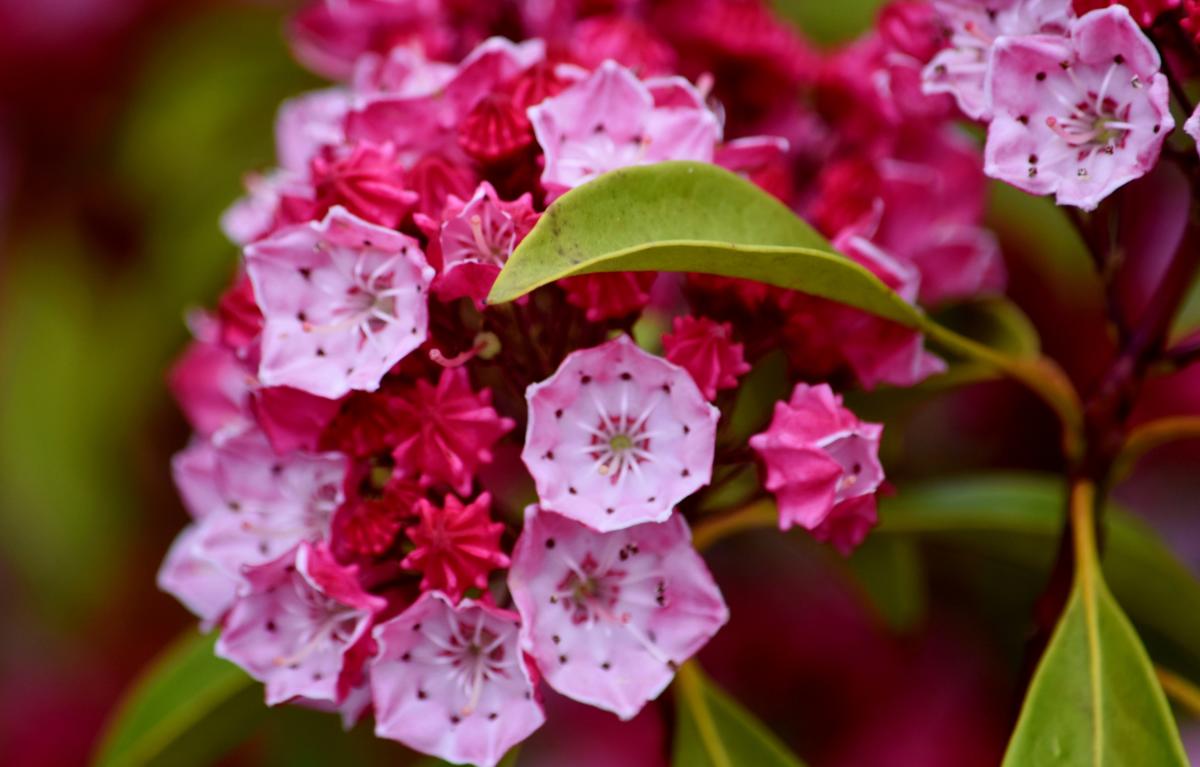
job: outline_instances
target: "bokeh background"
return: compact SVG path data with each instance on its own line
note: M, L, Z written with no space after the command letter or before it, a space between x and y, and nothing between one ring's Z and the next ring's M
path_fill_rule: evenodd
M107 717L139 669L193 621L183 608L153 587L158 562L186 518L169 481L168 457L185 443L187 429L164 389L164 371L186 340L185 310L211 303L235 267L237 253L217 229L218 215L239 193L242 174L272 164L272 118L281 99L319 83L291 60L282 32L287 3L196 0L0 0L0 754L6 766L85 764ZM1023 642L1044 574L938 542L897 553L879 544L854 564L792 538L751 536L716 549L712 566L738 617L711 645L704 660L714 676L817 765L987 765L996 763L1021 697ZM886 459L896 480L992 469L1057 469L1054 424L1034 401L999 382L936 398L866 398L861 406L906 414ZM997 187L991 217L1004 243L1013 297L1038 325L1044 347L1084 386L1096 375L1108 344L1087 257L1066 221L1049 204ZM334 718L295 710L263 711L244 724L252 735L225 763L238 764L403 763L402 749L374 741L363 728L343 737ZM657 713L618 731L612 718L551 700L551 724L532 741L521 764L554 764L567 751L575 764L661 765L670 729ZM1195 498L1200 497L1200 445L1157 451L1119 491L1122 500L1160 529L1189 566L1200 567ZM779 4L815 41L831 46L868 27L879 0L794 0ZM894 615L879 615L854 572L874 566L896 567L920 585ZM1147 412L1200 411L1200 380L1192 376L1155 385L1143 406ZM1184 326L1200 323L1200 301L1193 300ZM635 748L641 759L616 754L622 745Z

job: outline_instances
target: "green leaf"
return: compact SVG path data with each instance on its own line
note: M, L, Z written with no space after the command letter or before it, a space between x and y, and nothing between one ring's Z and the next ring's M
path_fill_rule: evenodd
M918 308L905 301L865 268L837 253L828 242L780 202L747 180L714 165L694 162L667 162L616 170L570 191L554 202L514 252L494 284L488 299L492 303L509 302L539 287L572 275L618 271L658 271L695 272L754 280L832 300L921 331L933 341L954 354L989 365L1030 387L1057 412L1064 425L1064 447L1069 458L1081 452L1082 414L1077 395L1063 372L1047 359L1014 357L987 347L935 323Z
M1078 483L1071 497L1071 526L1074 540L1075 578L1070 597L1032 681L1003 763L1004 767L1052 767L1058 765L1090 765L1098 767L1125 765L1188 765L1170 709L1150 661L1134 629L1109 592L1098 565L1094 525L1094 489L1088 483Z
M915 540L894 536L871 536L856 550L847 563L856 581L864 591L874 609L888 626L898 632L911 631L921 622L926 610L926 596L923 567Z
M261 688L239 668L213 654L216 633L206 636L190 632L182 637L151 665L125 697L107 726L96 760L98 767L157 764L168 765L199 765L211 763L250 734L268 710L263 702Z
M986 550L1039 569L1048 569L1061 534L1068 497L1061 477L1035 474L992 474L900 486L895 497L881 499L879 534L951 535L956 546ZM1106 532L1103 571L1114 593L1138 625L1169 643L1172 650L1183 653L1200 663L1200 583L1145 523L1111 504L1105 513Z
M828 298L916 328L924 321L922 313L893 292L869 271L837 253L829 243L784 205L748 181L715 165L693 162L670 162L616 170L566 193L549 208L529 235L520 243L491 290L489 303L508 302L534 289L567 276L608 271L666 271L699 272L756 280Z
M803 767L803 763L763 724L704 676L693 662L685 663L679 670L675 681L678 700L678 711L672 767Z
M1117 766L1122 765L1189 765L1180 743L1177 729L1148 657L1131 625L1098 575L1090 584L1078 581L1034 678L1004 761L1004 767L1047 767L1065 765Z

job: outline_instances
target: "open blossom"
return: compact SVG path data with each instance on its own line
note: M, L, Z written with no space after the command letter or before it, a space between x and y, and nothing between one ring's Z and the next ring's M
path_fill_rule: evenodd
M524 531L515 546L508 584L522 619L522 644L549 683L558 692L630 719L667 686L678 666L699 650L728 619L728 610L700 555L692 547L687 525L678 514L661 523L649 523L603 534L555 513L532 507L526 510Z
M1041 36L1004 39L997 43L987 85L995 109L985 148L985 173L1033 194L1055 194L1057 203L1091 210L1118 187L1147 173L1157 160L1164 140L1175 124L1169 109L1169 90L1166 77L1159 70L1159 54L1122 5L1089 13L1071 24L1069 39Z
M195 516L197 530L188 532L191 552L237 577L243 566L263 564L304 541L320 540L327 534L331 516L341 500L341 488L346 466L342 455L294 453L279 457L261 433L251 428L239 434L221 436L212 445L196 441L175 460L176 478Z
M717 323L705 317L676 317L673 322L673 333L663 335L665 358L687 370L710 402L716 398L718 389L736 388L738 377L751 369L744 359L742 344L732 343L732 330L729 323Z
M374 634L380 649L371 666L370 679L377 734L448 761L493 767L514 744L524 740L545 721L535 688L536 676L518 646L518 614L467 599L456 606L437 591L426 593L400 615L376 627Z
M397 468L404 472L417 476L425 486L444 482L462 496L469 495L474 473L479 465L491 462L493 444L513 428L515 422L498 414L491 406L491 389L472 390L466 369L449 368L443 370L436 386L422 379L400 397L391 398L389 403L396 442L393 452Z
M336 206L321 221L290 227L246 248L246 268L254 287L255 298L265 317L259 377L263 384L291 386L327 398L340 397L352 389L374 390L389 369L425 340L428 320L427 289L434 275L413 238L364 221Z
M246 586L224 622L224 629L216 645L217 654L235 663L266 685L266 699L269 706L297 698L338 703L345 697L350 685L360 674L365 655L357 650L360 642L368 641L374 613L384 608L386 601L361 591L352 569L339 566L324 547L304 544L272 561L245 571Z
M489 493L484 493L466 506L453 495L447 495L442 509L422 498L416 505L417 524L404 531L415 547L401 562L402 567L421 571L424 576L421 583L423 589L441 591L457 602L468 588L486 590L488 574L495 569L509 566L509 559L501 550L499 541L505 527L502 523L493 522L489 514L491 499Z
M465 202L453 197L448 202L448 211L440 226L430 222L430 237L437 240L441 259L441 273L434 285L435 294L444 301L466 296L481 304L516 245L532 228L538 217L534 210L528 192L512 202L500 199L492 185L485 181L477 189L471 199Z
M929 62L923 73L925 93L952 93L962 113L974 119L988 119L992 110L985 83L990 64L991 51L998 39L1031 35L1064 35L1074 14L1069 0L934 0L934 5L949 33L949 45Z
M707 402L686 370L640 349L626 335L605 344L570 354L552 377L528 388L529 422L522 459L534 477L541 505L604 532L669 517L676 503L710 481L719 411Z
M716 116L704 105L702 96L681 78L662 78L641 82L631 71L612 61L606 61L591 75L528 111L536 137L547 158L542 180L549 190L561 192L579 185L603 173L618 168L670 160L711 161L722 131Z
M882 426L861 421L842 405L841 398L826 385L810 386L798 383L789 401L776 403L773 420L766 431L751 437L750 446L762 457L767 469L765 488L776 495L779 507L781 530L799 525L811 531L817 539L829 541L846 554L861 542L875 521L875 494L883 480L883 470L877 455Z

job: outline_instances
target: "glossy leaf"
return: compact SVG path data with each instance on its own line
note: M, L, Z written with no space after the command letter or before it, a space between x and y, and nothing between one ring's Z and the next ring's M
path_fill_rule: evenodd
M1093 516L1094 492L1090 485L1081 482L1071 495L1071 513L1076 572L1071 594L1032 681L1003 763L1005 767L1050 767L1058 765L1090 765L1098 767L1129 765L1186 766L1188 762L1165 696L1141 641L1107 588L1097 561Z
M832 300L924 332L928 338L952 354L988 365L1024 383L1056 411L1064 425L1064 449L1070 457L1081 451L1082 411L1075 391L1059 368L1044 358L1028 359L999 352L941 326L899 296L866 269L834 251L830 244L784 205L748 181L716 166L693 162L668 162L613 171L566 193L549 207L532 231L520 243L495 282L488 299L492 303L504 303L566 276L613 271L660 271L693 272L750 279Z
M673 767L740 767L747 764L756 767L803 767L803 763L762 723L704 676L692 661L681 666L676 679L678 710L672 762Z
M210 763L249 735L267 711L260 687L239 668L213 654L215 636L190 632L182 637L145 671L142 677L126 695L109 724L97 755L96 764L100 767L156 764L177 765Z
M922 620L926 611L926 596L923 567L916 540L897 536L870 536L853 554L847 562L855 580L863 590L879 617L894 631L905 632L913 630Z

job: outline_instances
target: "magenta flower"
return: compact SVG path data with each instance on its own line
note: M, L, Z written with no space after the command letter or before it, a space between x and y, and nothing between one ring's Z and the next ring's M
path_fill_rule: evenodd
M559 280L556 284L564 290L568 303L584 310L586 319L590 322L600 322L627 317L643 309L649 304L651 297L650 293L656 278L656 272L613 272L582 275Z
M729 323L718 323L703 317L682 316L673 320L673 333L664 334L662 339L666 359L688 371L708 400L714 400L719 389L735 388L739 376L749 371L750 367L744 359L742 343L732 343L732 329Z
M436 231L442 262L442 271L434 286L435 293L442 301L469 296L481 306L497 276L518 243L532 228L538 217L532 206L531 195L527 193L512 202L501 200L492 185L485 181L478 188L472 198L465 203L457 198L450 199L446 216Z
M401 562L402 567L424 573L421 585L422 590L439 590L455 602L461 599L466 589L487 590L489 573L494 569L508 567L509 559L499 547L504 528L503 523L493 522L489 514L492 497L485 492L466 506L453 495L447 495L442 509L423 498L416 503L417 524L406 529L406 535L415 547Z
M210 445L197 441L177 457L174 464L176 480L199 530L187 530L193 555L209 561L236 578L244 566L258 565L274 559L303 541L318 541L327 535L332 514L342 500L342 483L347 469L342 455L294 453L277 456L262 433L252 429L239 434L220 436Z
M399 470L419 477L424 485L445 483L461 496L469 495L475 471L482 464L491 463L493 445L516 425L511 419L499 415L491 406L491 391L485 388L477 392L472 389L466 370L462 368L449 368L443 370L436 386L424 380L417 381L415 387L406 391L404 397L391 398L390 402L394 423L394 434L397 439L393 454Z
M576 700L614 712L623 719L630 719L669 684L678 665L699 651L728 619L728 609L704 562L691 546L689 528L678 514L664 522L638 525L603 534L555 513L530 507L526 512L524 529L514 549L509 586L522 619L521 642L553 689Z
M373 615L385 606L385 600L363 592L356 581L354 569L339 566L324 547L304 544L276 559L245 571L246 586L228 615L216 647L216 654L233 662L266 685L266 703L271 706L297 698L340 703L362 671L366 656L357 646L369 640Z
M707 402L686 370L638 348L626 335L599 346L570 354L551 378L527 388L529 419L522 459L534 478L541 505L603 532L643 523L666 521L677 503L710 481L719 411Z
M789 402L776 402L773 420L766 431L751 437L749 444L760 455L767 469L765 486L778 500L781 530L799 525L809 530L820 540L828 540L845 554L859 544L875 521L875 494L885 476L877 454L882 425L861 421L842 405L841 397L824 384L813 386L798 383Z
M338 398L353 389L373 391L390 368L425 340L428 320L427 289L434 275L415 240L405 235L366 222L336 206L321 221L290 227L246 248L246 265L257 303L265 316L259 378L265 386L290 386L327 398Z
M398 741L411 748L456 763L468 763L493 767L513 745L525 739L545 721L535 688L536 676L518 646L518 614L466 599L456 607L440 592L427 592L399 616L376 627L373 633L380 647L370 670L371 691L375 709L377 735Z
M1159 54L1122 5L1089 13L1071 24L1071 38L1038 37L1006 38L997 43L987 85L995 109L985 148L985 173L1033 194L1055 194L1057 203L1092 210L1116 188L1147 173L1156 162L1166 135L1175 125L1169 109L1169 90L1166 77L1159 71Z
M395 228L403 221L418 200L417 194L406 188L404 170L390 145L377 146L369 143L360 143L341 150L329 148L313 157L311 164L311 174L315 192L316 216L322 215L336 205L340 205L356 216L384 227Z
M591 75L528 111L537 141L546 154L542 181L547 188L556 194L579 185L603 173L618 168L669 160L694 160L710 162L722 132L718 119L704 104L701 94L680 78L663 78L641 82L632 72L612 61L606 61Z
M993 48L999 38L1033 35L1065 35L1073 16L1070 0L995 0L985 3L978 0L934 0L934 5L948 31L949 45L930 60L923 72L923 91L928 94L947 93L953 95L960 110L970 118L988 120L992 111L986 80Z

